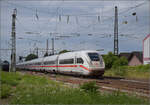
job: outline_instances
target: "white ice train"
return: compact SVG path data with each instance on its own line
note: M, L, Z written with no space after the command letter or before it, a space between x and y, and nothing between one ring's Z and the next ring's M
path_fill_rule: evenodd
M57 55L50 56L42 58L40 58L25 62L17 64L17 68L27 70L38 71L42 71L58 73L69 74L78 75L95 76L102 76L104 74L105 64L102 57L97 51L91 50L84 50L86 51L81 51L69 52Z

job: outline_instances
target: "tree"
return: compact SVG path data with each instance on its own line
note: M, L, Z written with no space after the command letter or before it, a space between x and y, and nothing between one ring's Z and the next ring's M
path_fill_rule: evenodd
M128 61L127 58L123 57L121 57L120 60L120 66L128 65Z
M120 58L115 61L114 62L112 67L115 68L120 67L118 66L123 66L128 65L128 60L124 57L122 57Z
M67 50L63 50L58 53L60 54L68 52L71 52Z
M48 56L48 55L47 51L44 55L44 57Z
M114 62L118 59L119 59L119 57L114 55L112 52L107 53L109 54L103 56L105 63L106 69L107 69L111 68Z
M28 57L25 58L25 61L28 61L33 59L38 58L38 56L34 54L30 54L26 56Z
M107 69L109 69L113 67L114 68L118 68L116 67L128 65L128 60L124 57L119 58L119 57L115 55L111 52L107 53L109 54L103 56L105 63L106 70Z

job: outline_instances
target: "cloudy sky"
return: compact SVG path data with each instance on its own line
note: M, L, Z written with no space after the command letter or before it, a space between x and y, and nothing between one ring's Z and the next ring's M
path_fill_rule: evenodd
M11 31L12 17L13 9L15 8L17 9L16 30L16 40L17 56L25 56L32 52L33 54L35 48L39 47L39 57L43 56L44 52L45 51L41 50L46 48L46 40L49 39L49 48L51 48L51 38L55 38L55 47L56 53L63 49L72 50L84 50L89 49L94 50L105 49L99 53L105 54L109 52L109 51L113 51L113 47L114 19L114 9L116 5L118 8L118 16L119 22L118 20L119 38L119 52L142 51L142 41L146 35L150 33L149 31L150 27L150 1L148 0L129 1L129 0L125 1L119 0L120 1L112 0L105 1L101 0L94 0L96 1L85 0L82 2L78 0L66 0L68 1L63 0L55 1L57 0L49 1L35 1L37 0L31 1L24 1L6 0L2 0L0 3L0 13L1 31L0 35L1 40L0 43L2 49L11 49ZM10 50L1 50L1 58L4 60L10 60ZM133 15L134 12L137 15Z

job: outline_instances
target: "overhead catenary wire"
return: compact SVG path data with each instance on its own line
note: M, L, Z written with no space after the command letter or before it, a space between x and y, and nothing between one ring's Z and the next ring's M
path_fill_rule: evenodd
M71 18L72 19L72 17L74 16L74 17L78 17L79 18L78 21L80 20L80 16L87 16L87 17L92 17L92 16L94 17L98 15L91 15L90 13L88 16L87 14L79 14L79 15L69 15ZM62 16L66 16L67 17L68 14L66 15L65 14L61 14ZM91 23L91 27L94 26L95 24ZM76 22L76 23L80 23L81 24L81 22ZM47 22L49 24L50 22ZM59 15L60 13L57 14ZM111 19L113 19L113 17ZM105 22L106 20L104 20ZM100 16L101 16L102 14ZM72 21L70 20L70 21ZM35 10L34 10L35 11ZM43 11L43 10L42 11ZM39 11L38 11L39 12ZM48 12L47 13L48 13ZM120 15L121 16L121 15ZM106 18L107 18L107 17ZM109 18L109 17L108 17ZM108 19L109 20L109 19ZM102 21L102 20L101 20ZM97 24L97 23L96 23ZM45 25L46 26L46 25ZM89 26L90 27L90 26Z
M142 2L144 3L141 3L137 5L127 8L126 10L119 13L119 15L123 14L133 9L141 6L145 4L147 2ZM61 16L68 16L68 15L72 16L97 16L97 14L92 14L90 15L89 13L87 14L79 14L75 15L71 14L62 15L61 13ZM29 9L31 11L35 11L35 9L30 7L23 6L19 5L9 2L7 2L8 4L13 5L24 8ZM57 15L56 12L51 12L47 11L43 10L45 11L41 10L38 10L38 12L43 13L50 14L54 16L55 15ZM51 7L55 7L59 8L59 6L63 7L64 6L60 6L63 4L60 5L56 6L58 5L54 6L51 5ZM68 7L68 6L67 5L67 7ZM72 7L72 6L71 5L71 7ZM76 7L77 7L77 6L76 5ZM80 7L80 6L79 5L79 7Z
M36 17L38 21L39 19L39 15L38 17L37 8L36 11Z
M123 25L122 26L120 22L119 26L121 26L120 30L123 29L128 30L132 30L133 32L135 28L137 24L137 23L139 20L138 21L138 16L136 12L132 12L132 15L131 13L127 15L123 16L127 19L122 23L124 24L125 22L125 25ZM122 14L130 11L131 10L136 9L136 8L141 6L145 4L147 2L142 2L144 3L141 3L132 7L131 7L128 9L120 13ZM126 26L127 24L128 26L128 22L129 24L127 17L134 17L135 15L135 21L136 22L132 21L132 24L130 24L129 23L130 27ZM144 16L139 16L142 17ZM131 20L130 22L131 23ZM139 32L140 32L140 31L139 30ZM142 39L141 38L141 40L142 40Z
M102 20L105 21L111 19L113 19L113 17L109 17L109 18ZM88 27L82 27L84 28L88 28L92 26L92 25L96 25L92 23L93 24L86 26ZM139 4L135 6L136 7L138 7L142 5L140 4ZM127 11L127 10L123 12L120 13L128 12ZM135 8L133 7L131 9ZM129 8L128 11L130 10ZM80 16L79 14L78 17ZM71 16L70 14L69 16ZM42 10L42 12L43 12L43 11ZM48 13L48 12L47 11L47 13ZM50 13L49 12L49 14L50 14Z
M136 8L144 4L139 5L141 4L139 4L135 6L130 8L125 11L124 12L124 13L130 10L131 9L133 9L135 7ZM105 21L111 19L113 19L113 17L109 17L109 18L102 20ZM90 25L87 26L90 27L98 23L93 23ZM79 14L78 19L80 16ZM121 14L123 13L122 11ZM66 16L65 14L64 16ZM71 16L70 14L69 16ZM82 14L81 13L81 15L82 15ZM72 14L72 16L73 16L73 15ZM90 15L89 14L89 16L90 16ZM92 16L93 16L93 15L92 14ZM85 26L85 28L86 28L86 27Z

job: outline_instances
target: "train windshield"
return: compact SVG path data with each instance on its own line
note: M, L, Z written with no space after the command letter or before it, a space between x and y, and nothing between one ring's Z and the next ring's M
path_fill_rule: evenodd
M99 58L99 54L97 53L88 53L89 58L90 56L91 61L99 61L100 59Z

